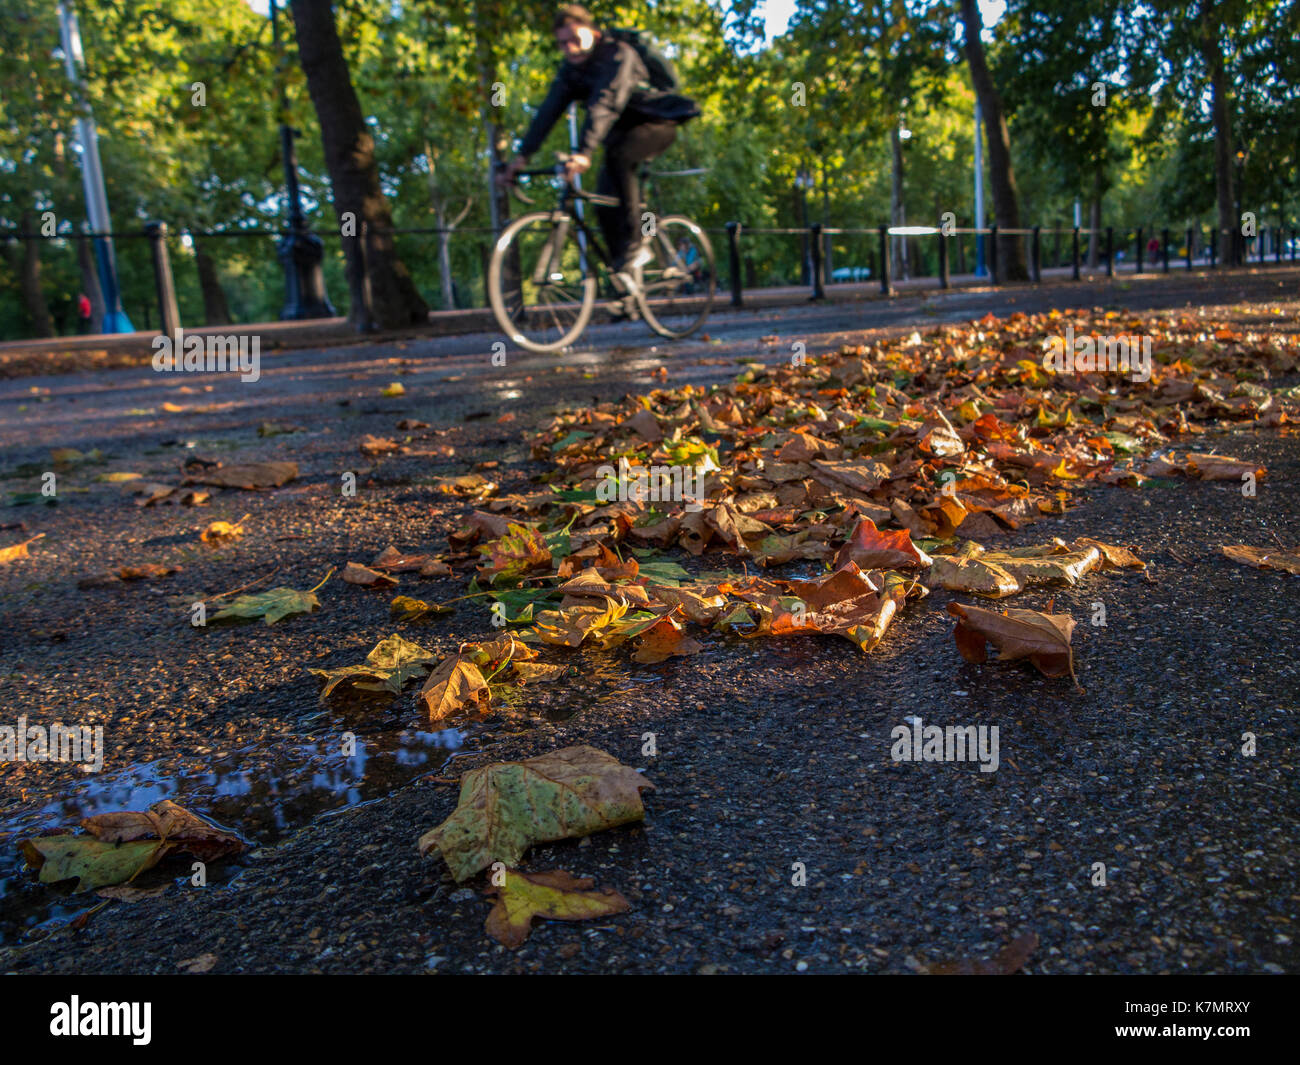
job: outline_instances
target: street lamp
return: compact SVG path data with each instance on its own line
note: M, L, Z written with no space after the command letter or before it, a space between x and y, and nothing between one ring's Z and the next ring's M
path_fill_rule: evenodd
M105 310L100 328L103 333L127 333L135 331L122 306L111 234L111 219L108 209L96 128L92 111L80 91L80 69L84 63L79 26L71 3L65 0L58 5L61 44L67 77L82 105L82 113L76 120L83 183L88 219L92 232Z
M288 124L288 107L278 22L278 0L269 0L273 47L276 57L281 146L287 201L287 227L277 246L277 254L285 273L286 300L280 316L283 321L335 317L336 311L329 302L325 291L322 265L324 250L322 240L309 230L302 209L294 140L301 133Z

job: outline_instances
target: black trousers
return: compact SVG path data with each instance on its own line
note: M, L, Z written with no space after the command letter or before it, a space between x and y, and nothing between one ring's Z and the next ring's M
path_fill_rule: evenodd
M601 195L620 197L621 203L618 207L598 206L597 212L602 232L616 269L621 267L628 252L640 239L642 226L638 172L641 164L662 154L674 141L677 128L675 122L647 121L625 124L620 120L606 137L604 160L595 191Z

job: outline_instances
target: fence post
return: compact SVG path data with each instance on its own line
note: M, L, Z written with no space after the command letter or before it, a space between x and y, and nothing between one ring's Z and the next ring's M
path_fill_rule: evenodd
M1292 231L1291 258L1292 262L1295 262L1297 257L1297 250L1300 249L1300 238L1297 237L1298 231L1293 228Z
M1192 227L1187 227L1186 232L1186 269L1189 271L1193 269L1193 231Z
M939 271L939 286L942 290L951 288L948 242L948 237L941 229L939 235L938 253Z
M1076 281L1080 280L1080 227L1074 226L1072 236L1072 279Z
M1257 238L1259 261L1262 266L1264 264L1266 255L1266 241L1265 236L1268 231L1268 227L1264 226L1259 229Z
M1162 268L1164 273L1169 273L1169 232L1168 228L1161 229L1162 249Z
M738 308L743 307L743 284L739 246L740 223L736 221L727 221L726 226L728 237L730 279L731 289L731 306Z
M991 282L995 287L998 283L998 254L997 237L998 227L996 221L989 229L989 266Z
M1032 227L1031 250L1031 276L1035 283L1041 282L1041 257L1040 234L1040 226L1036 225Z
M1218 251L1218 247L1221 236L1221 231L1217 230L1213 230L1214 238L1211 242L1210 247L1210 265L1211 269L1217 269Z
M1282 248L1284 241L1284 228L1280 226L1275 229L1274 249L1275 259L1275 265L1280 265L1282 261Z
M160 332L166 336L174 337L181 326L172 270L166 241L167 227L165 222L154 221L146 224L144 229L150 241L156 291L160 315Z
M890 276L889 245L888 225L879 225L878 234L880 270L880 285L882 294L888 296L893 294Z
M1143 244L1144 231L1140 226L1136 231L1136 274L1142 274L1144 265L1144 242Z
M814 222L811 226L811 240L812 274L813 300L822 300L826 298L824 287L824 261L823 228L822 223Z
M1113 244L1113 227L1108 226L1105 231L1106 233L1106 271L1108 277L1114 277Z

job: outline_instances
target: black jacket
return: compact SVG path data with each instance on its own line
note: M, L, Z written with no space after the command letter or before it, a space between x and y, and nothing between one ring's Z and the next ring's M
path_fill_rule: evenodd
M575 64L562 60L548 93L522 141L519 154L529 157L536 152L570 103L581 100L588 112L579 137L579 150L589 157L621 119L625 124L653 121L681 122L700 113L693 102L686 97L653 89L645 65L636 50L628 44L604 35L583 63Z

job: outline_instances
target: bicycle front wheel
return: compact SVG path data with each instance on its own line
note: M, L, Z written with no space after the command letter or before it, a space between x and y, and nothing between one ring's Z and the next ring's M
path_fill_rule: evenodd
M502 233L494 245L488 272L488 297L498 325L515 344L527 350L545 353L560 351L576 342L590 320L596 297L596 277L593 263L570 216L559 212L534 212L514 220Z
M658 334L671 339L680 339L696 331L710 314L716 286L716 273L711 243L701 228L684 216L667 216L656 221L655 232L648 243L653 259L642 268L642 294L640 308L647 324Z

